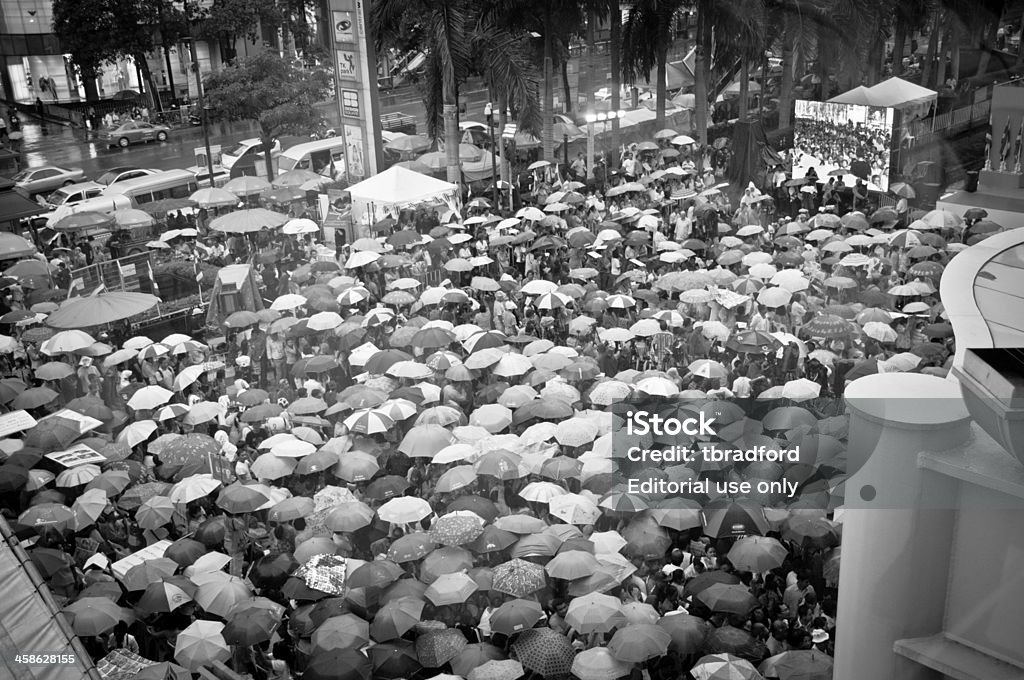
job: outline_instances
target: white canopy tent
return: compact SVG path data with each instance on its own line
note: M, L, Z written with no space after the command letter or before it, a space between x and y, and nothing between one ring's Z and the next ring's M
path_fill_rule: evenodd
M447 209L458 211L460 206L459 186L404 168L398 165L394 165L384 171L348 188L349 193L352 197L352 224L367 227L387 217L397 218L400 210L420 204L443 204Z
M854 104L899 109L904 112L903 117L905 122L925 115L937 99L937 92L897 77L892 77L870 88L860 86L829 100L834 103Z

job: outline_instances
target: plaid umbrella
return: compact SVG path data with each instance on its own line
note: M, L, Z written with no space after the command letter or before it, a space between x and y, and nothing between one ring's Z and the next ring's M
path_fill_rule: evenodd
M575 651L568 639L563 635L549 628L525 630L512 646L514 656L525 668L543 676L551 676L568 675L571 671L572 663L575 656Z
M516 558L494 568L492 590L522 598L546 587L545 569L539 565Z
M457 655L468 645L467 641L460 631L450 629L431 630L419 636L416 641L416 654L425 668L437 668L452 660Z

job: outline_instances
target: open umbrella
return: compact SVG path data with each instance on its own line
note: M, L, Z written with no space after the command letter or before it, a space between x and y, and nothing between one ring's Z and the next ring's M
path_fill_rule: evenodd
M194 673L216 661L227 661L231 655L228 645L223 636L224 624L218 622L202 620L196 620L178 634L175 645L175 660Z
M513 654L523 667L545 677L569 675L576 652L568 639L563 635L549 628L535 628L522 632L512 645Z
M106 292L72 299L47 317L46 325L56 328L77 329L94 327L123 320L147 312L160 302L159 298L151 294L128 292Z
M700 658L689 673L697 680L762 680L762 676L757 671L747 660L725 653L708 655Z
M608 646L609 651L617 659L624 662L639 663L666 653L672 640L671 635L663 629L653 624L633 624L618 630L612 638Z

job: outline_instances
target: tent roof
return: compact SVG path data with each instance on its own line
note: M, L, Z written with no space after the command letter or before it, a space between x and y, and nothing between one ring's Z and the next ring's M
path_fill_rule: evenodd
M937 99L937 92L896 77L892 77L870 88L860 86L837 96L828 101L835 103L839 103L898 108L906 105L920 103Z
M392 167L349 188L352 199L381 204L406 204L434 197L457 189L456 185L398 166Z
M937 92L897 77L892 77L870 88L871 95L882 101L877 106L897 107L907 104L918 103L937 99Z

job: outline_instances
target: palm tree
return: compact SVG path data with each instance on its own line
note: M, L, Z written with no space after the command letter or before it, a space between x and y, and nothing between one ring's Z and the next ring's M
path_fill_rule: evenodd
M435 93L440 88L448 182L457 183L461 181L459 154L458 101L458 82L468 72L470 64L469 15L472 8L466 0L376 0L371 9L371 26L379 50L389 33L398 31L405 13L410 12L419 19L426 41L427 61L425 65L428 124L431 134L438 136Z
M665 126L667 59L668 52L673 40L673 25L677 12L684 6L685 0L638 0L630 9L622 31L623 77L627 83L632 84L641 76L649 81L652 69L656 69L656 127L661 128Z

